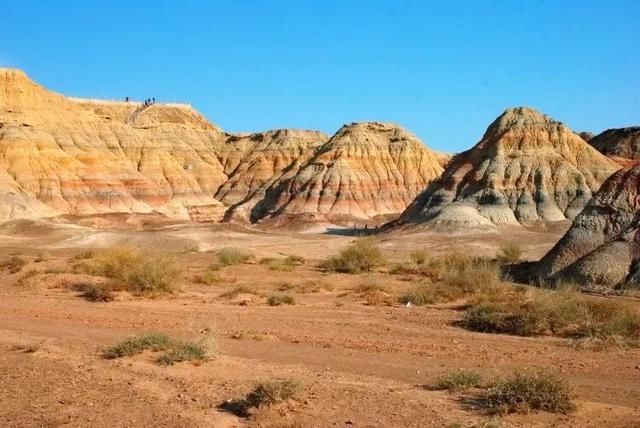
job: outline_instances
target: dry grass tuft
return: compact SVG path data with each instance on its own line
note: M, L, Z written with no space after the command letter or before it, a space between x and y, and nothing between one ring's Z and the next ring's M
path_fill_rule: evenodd
M320 267L325 270L335 272L357 274L369 272L375 267L384 264L384 259L381 252L373 240L367 238L363 238L344 249L337 255L333 256L321 263Z
M521 258L524 251L520 245L514 242L510 242L501 245L497 255L497 259L500 264L513 264L519 262Z
M447 390L451 392L460 391L472 388L478 388L483 386L483 380L481 375L475 372L467 370L458 370L456 371L449 372L438 378L435 385L436 389Z
M280 306L284 304L289 305L293 305L295 304L295 300L293 296L286 294L271 294L267 299L267 304L271 306Z
M20 272L27 263L25 259L19 256L15 255L4 259L4 260L0 261L0 270L8 271L9 273L14 274Z
M256 289L243 285L239 285L241 286L237 286L231 290L225 292L220 295L221 298L230 299L235 299L238 295L243 294L248 294L259 295Z
M252 259L251 255L246 253L239 249L231 247L227 247L222 249L217 252L217 256L219 264L223 266L231 266L246 263Z
M494 412L503 414L514 413L526 413L532 410L540 410L549 412L566 414L575 409L575 405L572 400L571 391L566 380L549 373L539 372L532 373L517 373L500 381L493 387L489 389L487 396L487 406Z

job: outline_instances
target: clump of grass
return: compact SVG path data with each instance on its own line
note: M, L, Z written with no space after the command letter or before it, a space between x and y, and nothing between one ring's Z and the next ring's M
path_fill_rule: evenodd
M522 247L518 244L514 242L510 242L501 245L497 255L498 262L501 264L513 264L519 262L522 256L523 252Z
M77 261L84 260L92 259L96 256L95 251L91 250L84 250L74 256L73 259Z
M294 297L288 294L271 294L267 299L267 304L271 306L279 306L284 304L289 305L294 305L295 301Z
M167 335L159 333L152 333L139 336L134 336L129 338L124 341L106 349L103 353L103 357L107 359L113 359L136 355L141 353L149 349L156 351L165 350L171 345L171 340Z
M12 348L13 349L17 351L20 351L24 353L34 353L38 351L40 349L41 345L40 343L28 343L30 344L21 345L17 345Z
M34 263L41 263L46 261L48 257L46 253L39 253L34 260Z
M296 269L296 265L287 264L282 260L275 259L275 260L268 264L268 269L272 271L279 272L292 272Z
M550 373L538 372L531 373L517 373L500 381L493 387L489 389L487 396L487 405L494 412L506 414L520 412L528 412L532 410L540 410L549 412L566 414L575 409L571 394L571 390L565 380Z
M258 408L272 405L295 398L299 393L301 389L301 384L297 381L289 379L282 379L284 380L264 381L257 383L253 390L246 396L246 401L248 405Z
M384 264L384 259L381 252L373 240L365 238L357 241L346 248L340 251L338 255L333 256L323 262L320 267L328 271L344 273L358 274L371 271L374 267Z
M613 299L606 299L583 295L575 291L536 290L526 299L483 301L470 305L463 316L463 325L470 330L485 332L502 333L524 336L533 336L547 334L575 338L598 337L602 338L619 337L631 341L640 340L640 311L629 303Z
M236 248L231 247L223 248L217 252L217 257L220 265L225 266L231 266L245 263L249 261L252 257L251 255L244 252Z
M192 277L193 281L198 284L202 284L210 286L220 283L223 279L215 272L209 270L202 274L197 274Z
M35 277L36 276L41 272L35 269L31 269L26 271L20 276L15 285L19 286L23 286L27 284L31 278Z
M285 258L284 263L288 265L295 266L297 266L305 264L305 260L304 257L297 255L290 255Z
M427 260L427 252L423 250L415 250L417 251L413 251L410 255L410 259L414 264L419 265L423 265Z
M91 263L79 267L88 273L118 280L125 284L127 291L140 296L154 296L166 294L174 294L180 291L179 280L181 276L181 271L176 264L174 255L147 253L135 248L123 246L110 249L96 256Z
M449 372L437 379L435 386L438 389L451 391L451 392L464 390L472 388L477 388L482 386L482 376L474 371L464 370L459 370L455 371Z
M13 255L0 261L0 270L4 270L10 272L8 273L14 274L20 272L27 263L25 259L17 255Z
M80 292L82 297L87 300L93 302L109 302L115 300L115 296L112 290L105 285L98 285L87 283L79 283L74 285L74 289Z
M199 361L204 360L207 354L205 348L201 344L195 343L177 343L172 346L157 358L157 363L163 366L173 365L176 363L186 361Z
M243 294L249 294L258 295L258 293L254 288L242 285L238 286L237 286L231 290L225 292L220 295L220 297L227 299L233 299L237 297L238 295Z
M365 304L372 306L391 305L393 301L390 288L374 281L367 281L360 284L352 290L360 297L365 299Z

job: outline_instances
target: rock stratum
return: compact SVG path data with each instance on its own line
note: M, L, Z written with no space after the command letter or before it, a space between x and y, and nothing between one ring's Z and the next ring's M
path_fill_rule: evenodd
M398 127L379 124L355 124L342 128L332 139L320 132L284 129L251 134L227 134L187 105L105 101L68 98L45 89L18 70L0 69L0 219L52 217L65 214L84 215L115 213L159 213L171 218L205 221L232 220L256 222L266 220L273 221L278 215L327 218L334 216L365 220L380 216L399 214L426 185L440 174L448 156L432 152L412 135Z
M598 288L624 287L629 286L636 288L640 286L640 165L619 171L609 178L580 214L575 219L571 227L551 251L542 258L536 269L537 276L544 281L571 281L586 286Z
M374 220L379 217L397 216L427 185L442 173L442 157L429 150L414 135L395 125L375 122L346 124L328 141L317 149L314 154L293 173L269 188L263 201L255 206L253 216L281 223L294 216L303 215L308 219L333 221L347 219Z
M640 126L614 129L609 129L601 133L589 140L589 144L604 154L623 166L632 166L637 164L640 160Z
M508 109L489 126L481 141L469 150L454 157L438 180L434 182L414 201L394 224L418 223L435 226L468 227L528 224L538 222L555 222L574 218L583 208L605 180L619 168L616 164L593 148L565 125L530 108L520 107Z

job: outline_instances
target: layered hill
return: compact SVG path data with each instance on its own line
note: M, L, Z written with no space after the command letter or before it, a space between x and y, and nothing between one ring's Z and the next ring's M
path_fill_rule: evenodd
M537 276L544 281L558 281L566 280L593 287L640 287L640 165L619 171L609 178L580 214L575 219L571 227L555 246L537 265Z
M431 152L414 136L395 126L374 123L346 125L330 139L321 132L284 129L251 134L227 134L189 106L181 104L150 104L69 98L44 89L18 70L0 69L0 219L49 217L64 214L84 215L114 213L160 213L173 218L201 221L235 220L256 222L281 215L287 219L300 215L364 219L399 214L421 189L442 172L440 164L448 161L447 155Z
M412 223L458 227L493 226L499 224L525 224L542 221L552 222L575 218L605 179L618 169L617 165L593 148L565 125L530 108L520 107L508 109L490 125L479 143L469 150L454 157L440 178L429 186L404 212L395 224Z
M289 171L284 178L266 190L264 200L256 205L251 215L253 221L261 220L282 223L294 218L304 218L317 221L366 220L399 215L421 190L442 173L439 157L427 148L417 137L398 126L375 122L346 124L295 171Z
M609 129L592 138L589 142L592 146L602 153L608 156L622 165L626 166L630 166L640 160L640 127L632 127L613 129Z
M39 217L44 215L69 213L82 215L115 212L160 212L174 217L185 218L194 217L221 218L223 206L212 196L227 178L217 154L217 147L224 143L225 135L188 106L132 103L103 102L69 99L49 91L34 83L22 71L0 70L0 168L6 179L2 198L14 202L2 209L4 218L21 217Z

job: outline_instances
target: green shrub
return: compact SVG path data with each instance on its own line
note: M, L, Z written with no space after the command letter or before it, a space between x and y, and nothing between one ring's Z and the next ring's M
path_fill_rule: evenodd
M532 410L540 410L555 413L568 413L575 408L571 395L571 391L566 381L552 374L541 372L533 373L517 373L499 382L488 391L487 400L488 407L495 412L502 413L528 412Z
M513 264L519 262L522 256L523 252L522 247L518 244L514 242L509 242L501 245L497 255L497 258L500 264Z
M272 294L274 295L270 295L267 299L267 303L271 306L279 306L284 304L291 305L295 304L295 300L293 296L286 294Z
M205 359L207 353L205 349L201 344L195 343L177 343L172 346L157 358L157 363L163 366L168 366L179 362L188 361L200 361Z
M152 333L140 336L133 336L118 344L106 349L103 354L103 357L107 359L114 359L129 356L137 355L149 349L157 351L167 349L171 344L170 338L166 335L158 333Z
M230 247L226 247L218 251L217 255L219 263L223 266L231 266L245 263L249 261L252 257L251 255L244 252L238 249Z
M4 259L3 261L0 261L0 270L5 270L12 274L20 272L25 265L27 264L26 260L19 256L14 255Z
M466 370L458 370L456 371L448 372L437 380L435 385L437 389L452 391L459 391L482 386L482 379L481 375L475 372Z
M384 260L379 249L373 241L369 239L361 239L346 248L340 251L338 255L329 258L321 264L321 268L330 271L344 273L359 274L365 272L369 272L375 267L383 264Z

